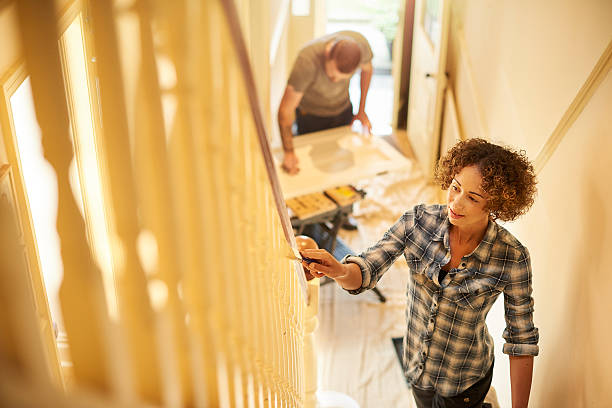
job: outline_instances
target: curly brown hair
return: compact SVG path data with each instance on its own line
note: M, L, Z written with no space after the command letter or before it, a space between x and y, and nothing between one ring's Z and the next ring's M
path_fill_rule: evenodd
M526 213L533 203L536 190L536 178L534 169L523 150L517 151L511 148L499 146L482 139L475 138L457 143L438 162L435 173L435 180L444 190L448 189L454 177L465 167L473 165L477 166L483 178L481 188L490 196L487 200L486 209L494 219L505 221L511 221Z

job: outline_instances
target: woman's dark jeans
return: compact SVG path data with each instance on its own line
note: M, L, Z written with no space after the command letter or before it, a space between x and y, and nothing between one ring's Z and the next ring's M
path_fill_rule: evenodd
M479 381L457 396L451 397L443 397L432 390L423 391L412 386L412 392L418 408L479 408L483 407L483 402L491 385L493 372L493 363L487 374Z

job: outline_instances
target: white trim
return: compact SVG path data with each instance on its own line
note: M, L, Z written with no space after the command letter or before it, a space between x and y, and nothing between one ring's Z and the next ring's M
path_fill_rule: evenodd
M276 20L271 38L270 45L270 58L269 62L271 66L274 64L281 40L282 34L286 25L288 19L289 11L290 0L283 0L279 8L279 13L276 17Z
M446 88L445 95L445 102L442 120L442 140L441 147L447 139L448 140L449 136L454 140L465 140L464 132L461 128L458 118L458 113L456 109L455 97L453 89L450 86ZM441 156L445 151L441 151Z
M468 81L468 86L473 105L476 108L474 113L477 119L477 123L480 134L479 137L489 140L488 133L484 124L484 116L482 106L473 75L473 70L470 55L465 40L463 29L459 29L457 33L457 39L459 47L459 59L465 70Z
M540 172L554 152L561 141L585 107L597 89L612 67L612 40L611 40L593 69L568 108L555 128L544 144L534 161L534 166L536 174Z

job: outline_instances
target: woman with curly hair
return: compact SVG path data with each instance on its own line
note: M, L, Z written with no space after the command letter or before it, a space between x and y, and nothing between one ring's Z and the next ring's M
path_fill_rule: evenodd
M317 261L303 264L315 277L329 276L351 294L357 294L373 287L396 259L403 254L410 270L406 313L407 331L404 340L404 372L418 407L481 407L491 384L494 358L493 343L485 322L488 312L499 295L504 294L506 328L503 334L505 341L503 352L509 355L513 407L527 407L530 390L534 356L538 354L538 331L533 322L532 274L528 250L495 220L510 221L525 213L534 201L536 180L533 168L524 153L490 143L481 139L471 139L457 144L440 159L436 171L436 180L447 192L447 205L418 205L405 213L376 244L357 256L347 256L340 263L325 250L304 250L302 255Z

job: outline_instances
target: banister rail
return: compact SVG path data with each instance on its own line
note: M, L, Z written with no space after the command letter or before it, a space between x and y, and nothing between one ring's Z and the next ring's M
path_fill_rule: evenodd
M95 142L102 171L103 204L109 221L118 316L109 316L102 278L89 246L87 230L70 186L69 165L76 158L71 145L70 123L79 110L67 110L62 64L57 41L57 17L52 3L26 0L17 3L22 42L45 156L58 178L58 228L64 272L59 298L72 361L73 375L65 392L54 385L43 359L32 359L43 352L33 305L26 302L17 303L13 294L25 295L33 289L20 279L5 279L0 294L0 305L11 305L0 312L12 339L31 339L13 348L0 342L0 380L11 378L0 385L0 405L21 403L30 405L119 407L124 406L189 407L313 407L316 403L316 363L313 334L317 324L318 280L307 283L300 263L286 257L297 246L274 167L245 44L233 2L224 0L180 0L162 3L143 0L119 4L111 0L91 1L85 21L93 41L82 40L96 60L86 64L97 84L89 84L96 105L87 114L100 115ZM15 260L0 254L0 271L3 278L18 274Z

